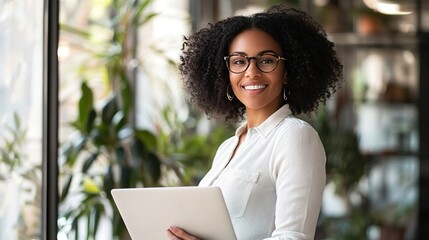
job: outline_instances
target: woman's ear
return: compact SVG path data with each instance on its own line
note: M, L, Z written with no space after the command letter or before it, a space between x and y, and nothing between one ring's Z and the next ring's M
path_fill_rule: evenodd
M287 72L284 73L283 84L287 84Z

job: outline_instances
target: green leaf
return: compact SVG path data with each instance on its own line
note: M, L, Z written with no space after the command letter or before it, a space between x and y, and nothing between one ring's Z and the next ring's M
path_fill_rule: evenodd
M144 25L145 24L151 20L155 17L159 15L158 13L151 13L147 15L138 22L138 26Z
M20 122L20 118L18 114L17 114L15 111L13 115L14 119L14 123L17 130L17 132L19 132L21 124Z
M146 130L136 130L135 133L136 136L139 141L150 151L156 151L157 147L157 140L156 136L152 133Z
M112 199L111 193L110 193L111 191L114 187L115 186L114 181L114 177L112 167L112 165L109 165L107 168L107 170L103 177L103 189L104 191L107 195L109 199Z
M117 237L123 238L123 234L126 233L127 230L123 221L123 220L120 215L118 210L115 204L115 212L114 210L112 229L113 227L114 236L118 236Z
M100 203L96 203L92 211L92 216L93 218L92 223L93 235L93 239L96 239L96 234L98 230L100 219L101 215L104 214L104 206Z
M120 132L126 125L127 123L127 119L125 115L124 115L122 111L118 111L113 117L112 122L115 128L115 132L116 134Z
M82 186L84 191L84 192L92 194L98 194L100 191L100 189L94 181L90 178L86 177L87 178L84 178Z
M79 102L79 114L78 121L80 129L79 129L82 133L87 134L90 132L92 126L90 125L89 124L89 120L95 118L92 116L94 111L93 102L93 93L91 89L89 88L85 82L83 82L81 86L81 91L82 95Z
M79 223L80 218L76 217L77 218L74 218L72 222L71 227L74 230L75 234L75 240L78 240L79 232L79 226L78 221Z
M87 236L86 237L87 240L91 240L90 236L93 235L93 228L91 226L92 224L91 211L92 210L88 210L91 212L85 216L88 216L86 217L87 221L87 229L88 229L86 233Z
M86 131L85 133L89 133L93 130L95 123L95 121L97 117L97 115L94 109L92 109L90 113L85 127Z
M69 167L73 167L80 153L84 149L88 139L86 136L79 135L76 139L72 140L74 141L65 145L63 153L66 157L66 161L65 162Z
M110 130L110 126L105 124L101 124L96 127L92 133L92 138L94 145L100 148L105 148L109 149L110 147L114 146L115 140L115 136L111 134Z
M65 182L65 183L62 189L61 195L59 200L61 201L59 202L63 202L64 200L67 196L73 179L73 175L70 175Z
M118 111L117 100L115 95L111 95L107 100L102 107L102 123L106 124L110 124L111 123L114 116L117 112Z
M66 24L60 23L59 25L60 29L71 33L74 35L75 35L79 36L88 40L90 40L91 36L92 35L88 32L74 27Z
M98 156L98 152L91 154L85 161L82 168L82 173L87 173L87 172L97 158Z
M125 116L127 116L131 109L132 109L133 103L133 91L132 91L130 83L124 72L121 71L120 77L121 83L121 89L122 104L123 104L122 108Z
M139 19L141 15L148 6L152 1L153 0L146 0L144 1L139 3L138 7L137 5L137 10L135 16L136 19Z
M82 214L87 214L90 212L88 212L92 206L95 198L100 195L93 193L88 193L83 197L86 197L82 200L81 209ZM91 179L89 178L88 178L86 179Z

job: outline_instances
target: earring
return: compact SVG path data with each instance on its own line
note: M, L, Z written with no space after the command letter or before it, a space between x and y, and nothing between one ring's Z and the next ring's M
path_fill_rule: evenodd
M287 74L286 70L284 74L284 78L283 85L284 83L283 87L284 85L283 90L283 98L286 102L288 98L287 97L286 91L287 79Z
M230 83L227 87L226 95L229 101L232 101L234 97L229 94L229 88L231 87Z
M286 85L284 85L283 92L283 99L286 101L288 99L286 93Z

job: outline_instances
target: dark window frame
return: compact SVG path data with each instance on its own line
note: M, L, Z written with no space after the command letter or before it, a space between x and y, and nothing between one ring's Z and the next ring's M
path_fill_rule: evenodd
M57 239L58 227L57 223L58 213L58 161L57 163L58 151L58 59L57 54L59 30L59 0L44 0L43 25L43 125L42 156L42 224L42 239L49 240Z

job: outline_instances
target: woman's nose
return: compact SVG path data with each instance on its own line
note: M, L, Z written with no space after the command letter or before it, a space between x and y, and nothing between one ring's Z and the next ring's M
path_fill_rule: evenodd
M257 66L256 61L255 59L251 59L249 62L249 66L245 72L245 76L248 77L260 76L261 74L261 72Z

